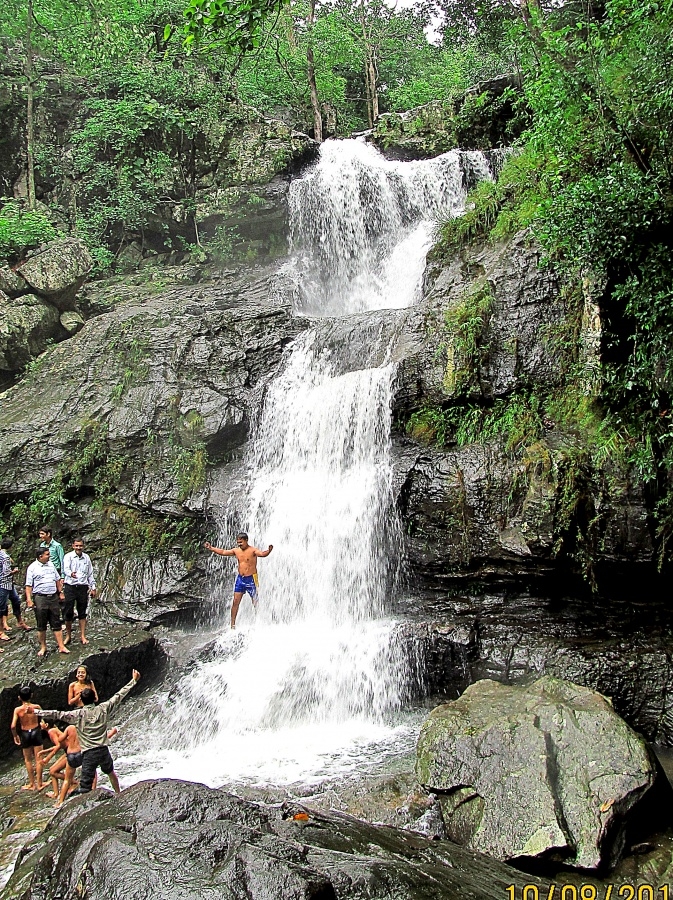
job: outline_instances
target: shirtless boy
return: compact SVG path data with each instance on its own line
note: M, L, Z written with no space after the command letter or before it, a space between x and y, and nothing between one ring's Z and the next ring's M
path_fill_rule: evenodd
M49 773L52 779L53 791L46 795L56 799L56 806L60 807L73 787L76 771L82 764L83 753L76 727L70 724L63 732L54 727L48 730L49 737L56 746L43 752L43 764L47 764L59 750L64 750L65 754L50 768ZM119 730L115 727L107 732L108 739L113 738ZM62 779L63 783L59 790L57 786L57 779ZM97 779L95 775L92 788L96 788ZM47 725L43 723L43 728Z
M42 749L42 730L39 723L38 715L40 711L40 707L30 702L32 693L30 687L22 687L18 695L22 705L15 708L11 726L14 743L22 748L26 770L28 775L28 784L22 787L26 790L41 790L44 786L42 779L43 763L38 751Z
M63 732L55 726L49 727L46 721L43 719L39 722L43 732L46 732L53 746L46 750L38 750L37 753L42 762L43 767L49 765L56 754L62 749L61 742L64 736ZM67 763L66 757L62 755L49 769L49 775L51 780L52 790L46 793L46 796L58 799L60 789L58 783L59 780L63 780L64 776L63 771L66 767Z
M227 557L236 557L238 564L238 573L234 587L233 602L231 612L231 628L234 630L239 607L244 594L248 593L255 608L257 607L258 597L257 559L267 557L273 549L273 545L269 545L265 552L248 544L248 535L244 533L238 533L236 540L237 547L230 549L222 549L212 546L209 542L205 542L204 547L217 555Z

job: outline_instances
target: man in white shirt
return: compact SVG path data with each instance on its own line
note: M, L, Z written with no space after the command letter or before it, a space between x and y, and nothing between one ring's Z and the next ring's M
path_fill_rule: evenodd
M76 604L81 643L84 645L89 643L86 637L88 598L96 596L96 586L91 559L84 551L84 544L81 537L76 537L72 544L73 550L66 554L63 562L65 603L64 608L64 614L66 634L64 643L67 645L71 640L75 606Z
M30 608L35 607L35 611L40 649L37 656L44 657L47 651L46 640L47 625L50 625L60 653L70 653L63 641L59 600L65 600L62 578L49 558L49 549L40 547L36 552L36 560L28 566L25 585L26 604Z

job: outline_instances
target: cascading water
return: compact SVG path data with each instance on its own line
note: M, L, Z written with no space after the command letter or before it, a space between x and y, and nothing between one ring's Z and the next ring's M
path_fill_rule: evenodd
M148 756L139 749L119 762L128 780L155 774L197 778L213 785L251 779L280 784L350 769L366 754L391 744L410 729L394 721L407 689L407 666L394 621L386 617L387 599L394 590L401 543L393 505L390 424L394 365L377 348L378 366L368 355L371 343L363 339L361 366L343 372L337 349L322 346L319 325L296 340L284 372L270 385L247 463L250 502L246 523L252 543L264 548L269 540L276 549L260 563L260 605L256 615L245 597L237 620L241 631L223 630L208 658L182 679L150 731L158 740ZM324 144L316 168L292 184L289 198L301 312L331 316L411 305L418 293L434 221L463 211L467 170L487 178L487 166L481 154L450 153L429 162L390 163L365 144L348 141Z
M437 220L461 214L469 182L492 177L483 153L452 151L429 161L401 163L388 161L369 145L355 141L334 141L323 144L319 163L313 171L292 183L289 196L292 235L301 290L300 312L316 315L340 315L377 309L401 308L413 303Z

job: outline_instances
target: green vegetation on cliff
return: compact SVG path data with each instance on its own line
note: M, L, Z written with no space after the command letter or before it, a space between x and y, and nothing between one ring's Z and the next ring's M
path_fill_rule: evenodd
M567 433L558 518L559 548L570 531L582 531L585 569L592 563L589 545L595 538L601 500L611 488L611 473L621 469L646 487L661 564L669 557L673 524L673 90L668 74L673 66L673 3L612 0L587 6L525 3L508 30L522 68L523 97L531 116L528 129L504 165L497 184L482 183L470 194L465 217L445 223L430 258L447 260L473 242L499 240L528 227L570 287L590 277L601 316L600 382L587 387L583 366L571 353L561 387L550 392L532 388L491 404L472 399L466 390L442 407L416 411L407 426L411 434L458 444L504 437L508 451L523 454L552 427ZM577 319L570 316L567 333L555 336L571 350L578 347Z

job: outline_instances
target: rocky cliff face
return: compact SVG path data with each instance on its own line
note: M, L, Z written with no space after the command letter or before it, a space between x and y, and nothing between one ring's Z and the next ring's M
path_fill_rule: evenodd
M193 556L185 563L187 543L193 547L207 516L209 485L219 481L218 467L242 452L268 382L280 364L285 346L305 324L275 292L267 270L228 272L216 286L178 288L157 294L142 291L88 322L76 337L51 349L40 360L40 367L4 394L0 417L3 450L0 465L0 492L8 508L22 499L30 504L46 487L48 493L70 485L76 502L62 519L62 537L82 529L108 560L103 601L113 613L147 622L203 600L202 569ZM116 561L116 548L123 552L123 561Z
M407 317L395 408L397 419L407 425L397 431L396 446L399 505L405 525L409 563L415 573L435 584L473 574L507 579L569 567L567 533L575 527L574 516L600 516L602 539L594 545L595 561L652 562L653 548L642 487L628 473L612 470L600 510L582 507L591 503L588 485L576 491L568 505L568 469L575 463L581 438L571 417L564 417L564 383L569 363L582 368L580 394L567 402L578 403L591 398L600 364L596 351L597 321L589 293L572 294L551 268L541 263L539 250L525 233L493 246L472 246L428 267L424 302ZM541 400L557 396L563 400L545 412ZM572 334L572 362L568 358L568 334Z

